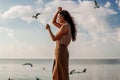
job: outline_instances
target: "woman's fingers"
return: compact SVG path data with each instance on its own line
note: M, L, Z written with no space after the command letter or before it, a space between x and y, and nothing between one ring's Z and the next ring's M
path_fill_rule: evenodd
M46 24L46 29L50 29L50 28L49 24Z
M62 11L62 7L58 7L58 11Z

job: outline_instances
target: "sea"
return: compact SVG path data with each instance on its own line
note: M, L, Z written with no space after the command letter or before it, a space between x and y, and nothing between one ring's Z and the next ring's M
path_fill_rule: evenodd
M52 75L53 59L0 59L0 80L52 80ZM120 80L120 59L70 59L69 62L69 76L70 80Z

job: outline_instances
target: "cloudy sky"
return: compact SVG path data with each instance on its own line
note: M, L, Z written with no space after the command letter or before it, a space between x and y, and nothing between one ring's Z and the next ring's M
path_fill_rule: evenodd
M120 2L117 0L97 0L97 2L100 7L101 8L93 8L95 7L94 2L93 0L0 0L0 59L6 59L10 58L14 59L19 58L25 58L50 59L54 58L54 54L55 42L53 42L49 36L48 32L46 31L45 26L48 22L51 26L52 30L54 34L58 31L57 30L51 22L52 19L56 11L59 6L63 7L63 9L68 10L74 19L76 24L77 30L77 40L69 45L69 51L71 60L72 59L109 59L120 58L120 6ZM39 19L37 20L31 17L37 13L37 12L41 12L41 15L39 15Z

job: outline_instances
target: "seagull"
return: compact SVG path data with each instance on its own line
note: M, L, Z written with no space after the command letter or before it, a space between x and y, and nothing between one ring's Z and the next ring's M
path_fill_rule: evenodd
M37 76L36 79L36 80L40 80Z
M74 72L77 73L86 73L86 69L87 71L86 67L82 72Z
M11 80L9 76L8 80Z
M79 73L77 74L82 73L86 73L86 68L81 72L73 72L75 73Z
M45 66L44 68L43 66L43 70L46 70Z
M99 7L96 0L94 0L95 6L94 8L99 8Z
M69 74L70 74L70 75L75 73L79 73L77 74L82 73L86 73L86 68L81 72L76 72L74 68Z
M37 18L39 17L37 16L41 14L42 13L37 13L37 14L32 16L32 18L38 19Z
M86 67L82 72L85 72L86 74L86 69L87 71Z
M70 75L74 73L75 71L75 70L74 68L71 72L70 70Z
M22 65L30 65L32 67L34 66L30 63L26 63Z
M9 76L8 80L13 80L15 79L11 79Z

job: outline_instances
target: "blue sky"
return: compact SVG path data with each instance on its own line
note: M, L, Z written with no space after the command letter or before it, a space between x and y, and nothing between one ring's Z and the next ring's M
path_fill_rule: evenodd
M51 26L52 30L54 34L58 31L57 30L51 22L52 19L58 7L60 6L69 11L70 13L74 18L76 25L78 33L77 34L77 38L76 42L72 42L69 46L69 51L71 60L72 59L109 59L120 58L120 21L120 2L117 1L119 0L97 0L98 4L101 7L95 9L94 6L95 6L93 0L0 0L0 52L0 57L1 59L5 58L29 58L50 59L54 58L54 54L55 42L53 42L49 36L48 32L46 31L45 26L48 22ZM32 18L33 15L37 13L37 12L41 12L41 15L40 15L38 20Z

